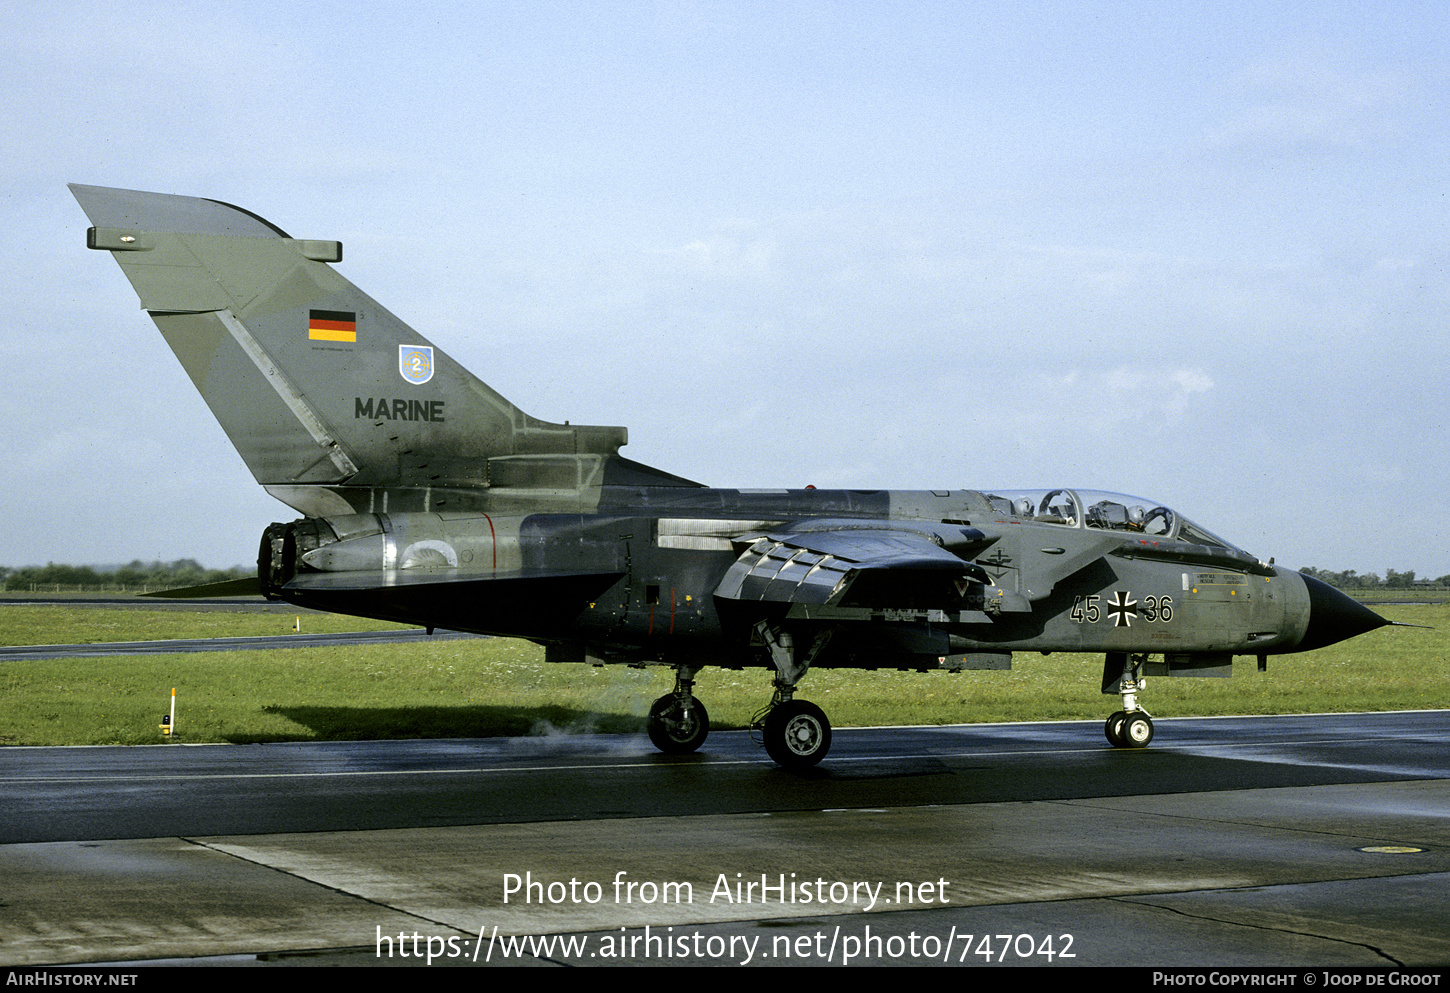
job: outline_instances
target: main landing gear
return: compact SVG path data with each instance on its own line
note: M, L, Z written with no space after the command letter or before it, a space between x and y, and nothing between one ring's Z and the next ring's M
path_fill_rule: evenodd
M798 651L792 634L762 620L755 628L755 634L768 653L772 665L776 670L772 700L752 721L752 727L761 730L766 751L773 761L787 769L804 769L819 763L829 751L831 740L831 725L821 708L807 701L794 699L793 694L797 684L830 639L830 630L819 633L804 652Z
M1137 693L1145 687L1146 681L1141 678L1141 670L1147 659L1147 655L1129 655L1125 653L1108 653L1104 670L1103 693L1119 692L1123 707L1107 719L1104 728L1106 739L1116 748L1144 748L1151 742L1154 732L1151 716L1137 704Z
M766 751L777 764L790 769L808 768L819 762L828 752L831 741L831 725L821 708L809 702L792 698L795 686L809 667L809 663L824 646L828 636L817 636L804 661L796 663L793 641L790 634L761 624L761 637L777 670L774 693L770 704L754 717L751 728L762 730ZM675 689L654 701L647 717L647 732L652 743L666 754L689 754L704 744L709 732L709 718L705 706L693 696L694 678L700 667L678 666Z
M786 768L806 768L817 764L828 752L831 740L831 726L824 712L817 706L807 701L790 699L775 701L766 713L762 727L765 749L772 760Z
M695 751L702 745L709 733L709 718L705 706L693 697L694 676L699 668L682 666L677 669L677 676L674 690L656 700L651 707L647 720L647 732L653 744L666 754L685 754Z

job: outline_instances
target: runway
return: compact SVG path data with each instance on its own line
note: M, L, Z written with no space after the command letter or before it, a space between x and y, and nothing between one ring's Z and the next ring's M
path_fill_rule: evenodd
M1412 713L1162 720L1149 750L1109 749L1097 722L841 730L824 765L806 776L776 769L744 732L713 733L698 756L663 757L641 736L584 735L492 740L0 750L0 965L158 960L257 965L868 964L1231 966L1428 966L1450 959L1450 711Z

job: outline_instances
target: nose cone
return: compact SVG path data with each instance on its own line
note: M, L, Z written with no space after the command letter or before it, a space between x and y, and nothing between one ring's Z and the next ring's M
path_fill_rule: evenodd
M1340 591L1312 577L1302 576L1311 603L1305 635L1293 651L1306 651L1333 644L1392 623Z

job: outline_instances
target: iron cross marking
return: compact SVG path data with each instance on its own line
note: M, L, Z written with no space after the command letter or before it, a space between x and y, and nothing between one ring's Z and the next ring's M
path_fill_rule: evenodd
M1000 549L995 549L991 557L979 559L977 563L988 567L994 578L1000 578L1011 566L1013 559Z
M1132 618L1139 614L1136 607L1137 601L1130 599L1131 595L1129 591L1116 591L1106 611L1114 617L1114 627L1131 627Z

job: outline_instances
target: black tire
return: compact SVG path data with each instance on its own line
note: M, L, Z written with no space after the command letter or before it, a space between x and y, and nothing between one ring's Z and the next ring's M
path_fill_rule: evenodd
M1125 748L1146 748L1152 739L1154 731L1151 719L1145 714L1139 712L1129 714L1123 724L1122 733Z
M1126 711L1117 711L1106 720L1104 728L1106 738L1111 745L1119 748L1126 747L1127 744L1123 734L1123 726L1127 718Z
M688 720L683 719L683 710L676 696L672 693L658 698L650 708L646 727L651 741L661 751L670 754L686 754L696 751L705 741L709 732L709 718L705 707L697 698L693 702Z
M763 732L765 746L768 754L777 764L789 769L807 768L815 765L828 753L831 741L831 726L823 711L817 706L806 701L792 700L772 708L765 722Z

